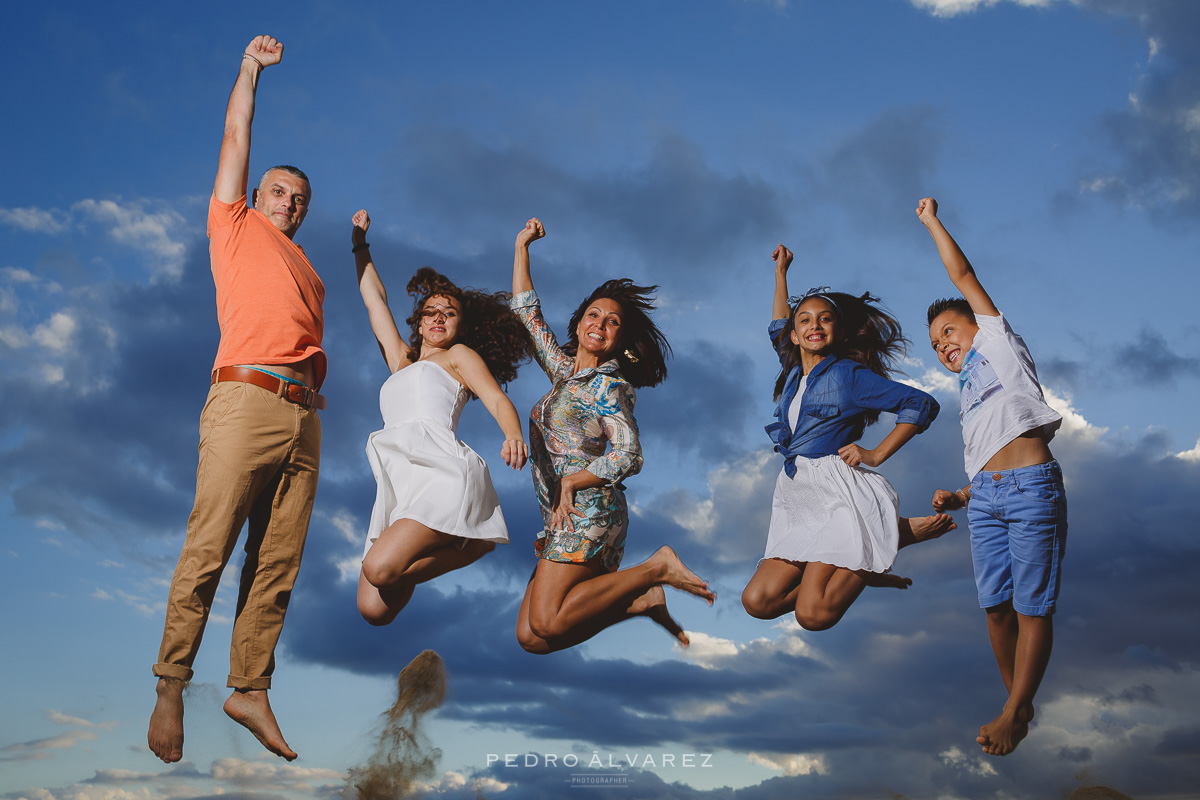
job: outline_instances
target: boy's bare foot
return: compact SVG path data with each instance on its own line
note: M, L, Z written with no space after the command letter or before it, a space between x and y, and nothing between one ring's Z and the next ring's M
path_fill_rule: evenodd
M855 571L863 580L866 585L872 587L907 589L914 582L909 578L900 576L889 573L880 573L863 570Z
M708 583L701 579L685 566L671 547L663 545L647 562L652 562L663 569L663 583L705 599L711 606L717 595L708 589Z
M147 739L149 749L164 762L173 763L181 760L184 736L183 718L184 708L182 695L185 684L182 680L171 678L159 678L156 688L157 699L149 724Z
M1027 735L1029 731L1029 725L1034 715L1034 708L1030 706L1026 709L1009 710L1007 706L996 719L981 728L977 740L984 752L993 755L1004 756L1012 752Z
M629 608L629 614L644 616L658 624L678 640L682 647L689 647L690 641L683 629L671 616L667 608L665 593L661 586L654 586L632 603Z
M912 517L901 521L900 547L935 539L952 530L956 529L957 525L949 514L939 513L934 515L919 517ZM911 532L911 537L904 535L904 524L906 520Z
M297 754L289 748L283 737L269 703L266 690L250 690L246 691L234 691L224 704L224 711L230 718L247 728L269 751L290 761L297 759Z

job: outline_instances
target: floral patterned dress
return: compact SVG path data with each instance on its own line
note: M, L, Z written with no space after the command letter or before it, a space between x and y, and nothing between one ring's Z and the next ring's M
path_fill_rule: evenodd
M532 335L537 360L552 382L552 388L532 409L530 420L530 455L534 482L544 524L534 549L538 557L557 562L582 563L598 557L607 569L614 572L621 563L629 513L620 481L642 469L642 458L637 426L633 414L635 390L620 374L616 359L573 374L574 359L563 352L543 317L537 295L532 290L514 295L510 305ZM551 529L551 509L561 476L586 469L606 482L603 486L576 491L575 503L579 515L571 515L575 530Z

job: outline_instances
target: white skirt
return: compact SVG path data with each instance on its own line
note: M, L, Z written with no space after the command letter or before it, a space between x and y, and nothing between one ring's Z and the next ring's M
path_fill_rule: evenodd
M898 548L898 495L884 476L868 469L849 467L836 454L817 459L795 458L796 474L792 479L781 469L775 488L765 557L798 562L815 561L849 569L884 573L892 567Z

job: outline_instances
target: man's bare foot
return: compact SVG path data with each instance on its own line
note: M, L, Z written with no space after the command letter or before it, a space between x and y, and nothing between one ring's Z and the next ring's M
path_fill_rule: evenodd
M147 737L149 749L164 762L172 763L181 761L184 737L183 717L184 707L182 694L186 682L179 679L169 678L159 678L156 688L157 700L150 720Z
M711 606L717 595L708 589L708 583L701 579L685 566L671 547L663 545L646 563L654 563L663 570L663 583L705 599Z
M957 525L949 514L940 513L928 516L905 518L901 518L899 548L914 544L935 539L952 530L956 529ZM907 524L909 531L903 530Z
M297 754L289 748L283 737L269 703L266 690L233 691L224 704L224 711L232 719L247 728L269 751L290 761L297 759Z
M665 593L661 586L654 586L632 603L628 610L630 614L644 616L658 624L678 640L682 647L689 647L690 641L683 629L670 615L667 608Z
M912 579L888 573L880 573L860 570L855 573L859 575L867 586L874 587L905 589L912 585Z
M981 728L977 740L984 752L993 755L1004 756L1012 752L1027 735L1029 731L1029 725L1034 715L1033 706L1011 710L1006 706L999 717Z

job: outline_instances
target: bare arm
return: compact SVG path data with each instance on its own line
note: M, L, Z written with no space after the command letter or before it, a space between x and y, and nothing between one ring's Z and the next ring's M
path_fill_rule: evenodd
M366 239L371 220L366 210L359 210L353 217L352 244L355 257L360 292L374 333L390 372L394 373L409 363L408 357L410 349L399 332L387 300L387 293L374 265Z
M495 380L481 357L466 345L454 345L450 351L450 362L469 389L478 397L498 424L505 438L501 453L506 464L515 469L520 469L526 463L527 449L523 436L521 423L514 406Z
M854 443L845 445L839 449L839 457L848 465L853 467L863 465L870 467L877 467L881 465L904 445L920 432L921 428L914 424L908 423L898 423L888 435L872 450L867 450Z
M969 501L971 485L969 484L961 489L952 492L948 490L941 489L935 490L932 501L932 505L936 512L940 512L960 509L965 507Z
M788 319L790 312L789 297L787 283L787 272L793 260L793 253L781 243L772 253L772 257L775 261L776 266L775 275L775 285L772 310L773 319Z
M937 203L931 196L919 201L916 212L920 220L928 229L936 244L943 263L951 280L975 313L987 316L998 316L999 312L980 282L972 266L957 243L951 236L937 217Z
M229 204L246 195L248 178L251 131L255 108L255 99L259 77L263 69L280 62L283 52L283 44L270 36L257 36L245 49L237 78L228 102L224 133L214 187L214 195L218 201Z
M518 234L515 245L515 249L512 292L514 296L522 292L533 290L533 285L530 272L529 243L545 236L545 230L539 218L531 218L526 224L525 228Z

